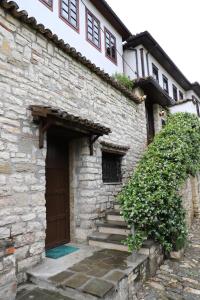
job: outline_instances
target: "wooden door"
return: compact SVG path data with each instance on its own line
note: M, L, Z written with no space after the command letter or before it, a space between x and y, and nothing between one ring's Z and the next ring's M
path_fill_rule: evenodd
M48 249L66 243L70 241L70 228L69 195L69 180L68 147L67 142L60 138L58 140L54 137L49 135L47 139L47 147L46 170L46 210L47 218L46 241L46 248Z
M147 102L145 103L146 113L147 131L147 141L149 145L152 142L155 135L154 118L153 108L153 104L149 102Z

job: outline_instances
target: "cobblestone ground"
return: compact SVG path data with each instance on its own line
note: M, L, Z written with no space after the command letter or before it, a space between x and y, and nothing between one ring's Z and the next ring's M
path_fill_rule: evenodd
M179 261L166 260L164 264L160 268L157 272L155 277L151 278L144 286L142 290L138 293L137 298L139 300L200 300L200 220L195 220L189 234L189 242L187 247L183 258Z

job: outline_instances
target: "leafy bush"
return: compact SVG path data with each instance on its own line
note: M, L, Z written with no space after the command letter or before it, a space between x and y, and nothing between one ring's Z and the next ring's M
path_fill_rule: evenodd
M188 177L189 174L194 175L200 168L200 121L195 115L187 113L178 113L168 117L166 125L161 132L157 135L152 143L144 154L128 184L123 189L118 198L122 208L123 216L130 226L135 225L135 235L128 237L126 242L130 250L139 249L146 238L151 238L160 243L166 251L177 250L181 248L185 243L187 236L187 231L185 221L185 212L182 206L182 200L179 194L180 187Z
M113 76L114 79L122 85L126 87L127 89L132 90L133 88L133 81L129 79L129 77L123 74L119 73L115 73Z

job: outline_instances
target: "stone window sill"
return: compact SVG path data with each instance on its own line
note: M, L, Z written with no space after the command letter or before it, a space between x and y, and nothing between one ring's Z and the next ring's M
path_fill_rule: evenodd
M109 183L103 182L104 185L121 185L123 183L121 182L107 182Z

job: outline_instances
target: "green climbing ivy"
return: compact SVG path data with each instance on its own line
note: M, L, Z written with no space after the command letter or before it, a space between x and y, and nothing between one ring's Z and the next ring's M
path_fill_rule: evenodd
M194 176L200 168L200 121L198 117L192 114L186 113L179 113L169 116L165 126L150 145L144 154L128 184L125 185L118 197L124 218L131 227L134 223L135 230L135 234L128 237L125 243L129 246L129 250L139 249L146 238L151 238L158 242L164 247L165 251L178 250L184 245L187 237L187 231L185 221L185 212L182 206L182 200L179 194L179 190L181 186L190 174Z

